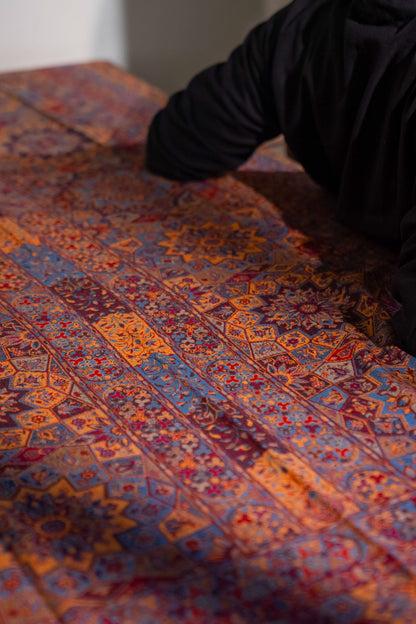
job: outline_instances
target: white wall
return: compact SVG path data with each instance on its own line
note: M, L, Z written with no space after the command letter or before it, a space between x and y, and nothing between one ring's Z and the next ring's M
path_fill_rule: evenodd
M268 17L281 8L289 3L290 0L262 0L263 10L264 17Z
M126 68L169 92L184 86L195 72L212 63L223 60L253 26L288 1L282 0L0 0L0 72L100 59L106 59Z
M0 0L0 71L4 71L62 64L104 58L123 65L126 57L124 38L123 4L121 0Z
M184 87L196 72L211 64L224 60L236 45L240 43L251 28L286 4L288 0L143 0L124 0L127 38L127 65L132 72L155 84L168 92Z
M124 0L127 38L128 64L133 72L154 83L169 92L185 86L193 74L207 66L225 59L233 48L241 41L252 26L262 20L262 0L152 0L140 2L136 0Z

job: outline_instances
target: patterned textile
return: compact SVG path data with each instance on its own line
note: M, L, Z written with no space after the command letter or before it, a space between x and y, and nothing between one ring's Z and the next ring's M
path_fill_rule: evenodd
M396 259L332 221L330 199L307 179L298 166L264 148L232 178L183 185L152 176L143 169L143 146L147 125L164 97L157 91L108 64L100 63L0 76L0 624L383 624L414 624L416 610L416 490L416 360L394 346L388 320L396 305L385 286Z

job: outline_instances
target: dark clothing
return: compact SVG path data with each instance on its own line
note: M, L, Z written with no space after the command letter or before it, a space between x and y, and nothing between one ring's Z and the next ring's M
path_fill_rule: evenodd
M209 68L194 78L186 90L172 96L166 108L155 117L150 128L147 151L147 165L153 171L173 179L188 180L216 176L240 166L260 143L283 132L290 149L313 179L337 195L337 216L345 223L383 242L400 248L400 265L394 281L394 292L403 308L392 320L404 348L416 356L416 3L412 0L297 0L253 30L242 45L234 51L227 62Z

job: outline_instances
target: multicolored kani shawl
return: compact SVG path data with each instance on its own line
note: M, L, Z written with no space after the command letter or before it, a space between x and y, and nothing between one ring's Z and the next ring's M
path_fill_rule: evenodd
M151 175L142 166L148 122L165 99L159 92L108 64L98 63L0 76L0 623L14 624L413 624L416 620L416 471L416 359L396 348L388 323L396 305L385 287L396 259L332 221L330 198L307 178L297 165L264 147L236 175L205 183L179 184Z

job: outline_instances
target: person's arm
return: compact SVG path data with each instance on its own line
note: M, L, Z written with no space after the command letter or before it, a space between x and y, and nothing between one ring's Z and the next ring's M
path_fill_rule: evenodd
M401 310L393 317L392 324L399 338L401 347L409 353L416 357L416 201L414 201L413 207L406 215L401 223L402 243L399 260L399 266L394 279L394 295L402 306ZM416 200L416 188L415 186L414 200Z
M228 171L234 170L248 158L259 144L281 133L272 94L271 69L273 53L281 25L287 11L283 9L266 22L253 29L242 45L235 49L226 63L217 64L200 73L193 79L185 90L173 95L165 108L156 115L151 124L148 136L146 162L148 170L166 177L183 181L218 176Z

